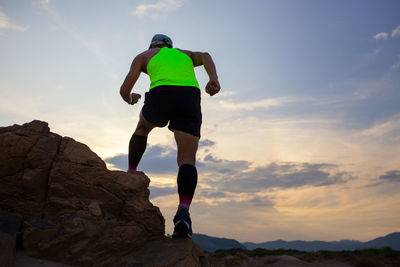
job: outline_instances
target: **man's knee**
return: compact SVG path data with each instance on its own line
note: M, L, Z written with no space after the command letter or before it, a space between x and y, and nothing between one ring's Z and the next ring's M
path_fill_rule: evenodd
M143 136L147 136L152 129L154 127L150 127L144 124L141 124L140 121L136 128L135 133L135 134Z
M135 134L145 136L147 136L149 133L155 126L153 125L145 119L142 113L141 111L138 124L135 131Z
M178 154L177 163L179 167L186 164L187 165L197 166L196 165L196 161L195 156L193 157L180 157Z

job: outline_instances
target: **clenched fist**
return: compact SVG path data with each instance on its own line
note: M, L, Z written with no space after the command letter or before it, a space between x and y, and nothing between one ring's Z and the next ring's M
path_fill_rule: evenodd
M221 88L219 83L218 80L210 80L207 84L205 89L206 93L207 93L211 96L212 96L219 92Z
M132 93L130 95L131 100L130 98L129 104L133 105L137 103L141 97L141 95L140 94Z

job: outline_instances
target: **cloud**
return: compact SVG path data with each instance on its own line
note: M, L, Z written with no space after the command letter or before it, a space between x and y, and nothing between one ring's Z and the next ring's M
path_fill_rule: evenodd
M221 198L225 198L227 196L224 192L213 190L215 189L201 189L199 195L201 197L203 197L208 199Z
M0 35L2 35L3 30L12 30L22 32L26 31L29 28L21 26L11 23L9 18L8 17L4 12L0 11Z
M147 148L139 164L138 170L143 171L147 173L165 174L172 173L177 173L178 168L176 161L176 149L168 146L162 146L155 145L147 147ZM122 170L126 170L128 166L128 154L120 154L113 157L107 158L105 160L106 162L115 165L113 166Z
M257 196L255 196L251 198L246 201L250 206L263 207L267 206L268 207L273 207L275 204L276 203L267 197L262 197L255 195Z
M113 167L114 167L121 170L127 170L128 166L128 156L125 154L120 154L113 157L107 158L105 160L106 163L109 163L113 165Z
M361 135L366 136L375 137L379 137L392 138L396 139L400 138L400 114L398 114L385 121L380 122L376 124L372 127L361 132Z
M381 32L373 36L374 39L379 40L387 40L389 37L390 36L389 33L385 32ZM392 31L391 36L393 38L395 38L400 37L400 25L399 25Z
M201 160L199 160L200 166L199 164L199 169L201 172L205 172L214 173L214 175L220 175L218 174L227 175L231 175L242 171L248 169L251 164L251 162L244 160L237 160L233 161L224 159L220 159L216 157L215 158L212 154L208 154Z
M273 163L263 166L251 168L252 162L244 160L230 160L218 158L209 152L204 158L198 160L197 165L201 178L202 189L200 191L200 196L211 198L224 198L227 193L255 193L270 189L279 188L296 188L306 186L319 187L345 183L354 178L351 173L338 171L338 165L330 164L318 164L289 162ZM149 174L169 174L176 175L178 168L176 162L176 151L173 147L155 145L148 147L139 165L139 169ZM105 161L123 170L127 170L127 155L123 154L108 158ZM175 193L175 189L169 188L165 188L153 187L153 197L168 195Z
M215 142L212 141L208 139L204 139L206 140L200 140L199 145L199 147L211 147L215 145Z
M400 170L391 170L393 171L388 171L383 175L379 177L379 179L384 180L390 181L393 182L400 182Z
M398 26L393 30L391 35L393 39L394 38L399 37L400 35L400 25Z
M264 99L256 101L238 102L236 102L229 100L226 101L224 100L219 101L219 106L223 108L236 111L239 110L251 111L257 108L262 108L266 109L268 108L282 106L292 102L295 102L304 101L304 99L299 99L291 97L280 97L276 98L272 98Z
M139 4L134 11L130 12L130 14L134 15L139 17L148 16L155 18L156 18L166 13L169 13L174 11L179 8L183 5L183 0L162 0L152 4Z
M177 152L175 147L167 146L154 145L152 146L148 146L139 164L138 169L146 173L159 174L176 174L178 170L176 159ZM216 158L211 154L207 154L203 159L199 159L196 163L197 168L201 171L221 173L232 173L243 169L247 169L251 163L246 161L232 161ZM112 157L106 158L105 162L112 164L116 169L126 170L128 166L128 154L119 154ZM206 139L199 142L199 148L206 148L214 146L216 142Z
M150 193L150 199L153 199L162 196L173 195L177 194L177 187L161 187L151 186L149 187Z
M226 175L219 180L216 185L217 187L226 192L232 192L236 193L241 192L260 192L266 189L279 188L294 188L308 186L319 187L345 183L350 180L356 178L349 173L337 171L338 166L331 164L290 163L270 163L270 164L262 167L258 167L251 171L243 171L235 174L234 176L230 175Z
M380 32L382 33L379 33L372 37L376 40L387 40L389 35L389 34L385 32Z

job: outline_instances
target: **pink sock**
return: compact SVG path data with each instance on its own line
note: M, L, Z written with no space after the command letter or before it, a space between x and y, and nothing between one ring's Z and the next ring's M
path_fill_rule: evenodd
M128 172L132 172L137 171L137 168L138 164L135 164L129 163Z
M183 207L187 209L189 209L190 206L192 201L192 197L187 195L179 195L179 201L180 199L179 207Z

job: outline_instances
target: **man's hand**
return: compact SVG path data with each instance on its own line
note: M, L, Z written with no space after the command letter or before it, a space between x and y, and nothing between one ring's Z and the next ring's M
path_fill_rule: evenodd
M219 92L221 88L219 83L218 80L219 79L213 79L208 82L205 89L206 93L207 93L211 96L212 96Z
M132 93L130 95L130 99L128 103L129 104L133 105L136 104L141 97L141 95L140 94Z

